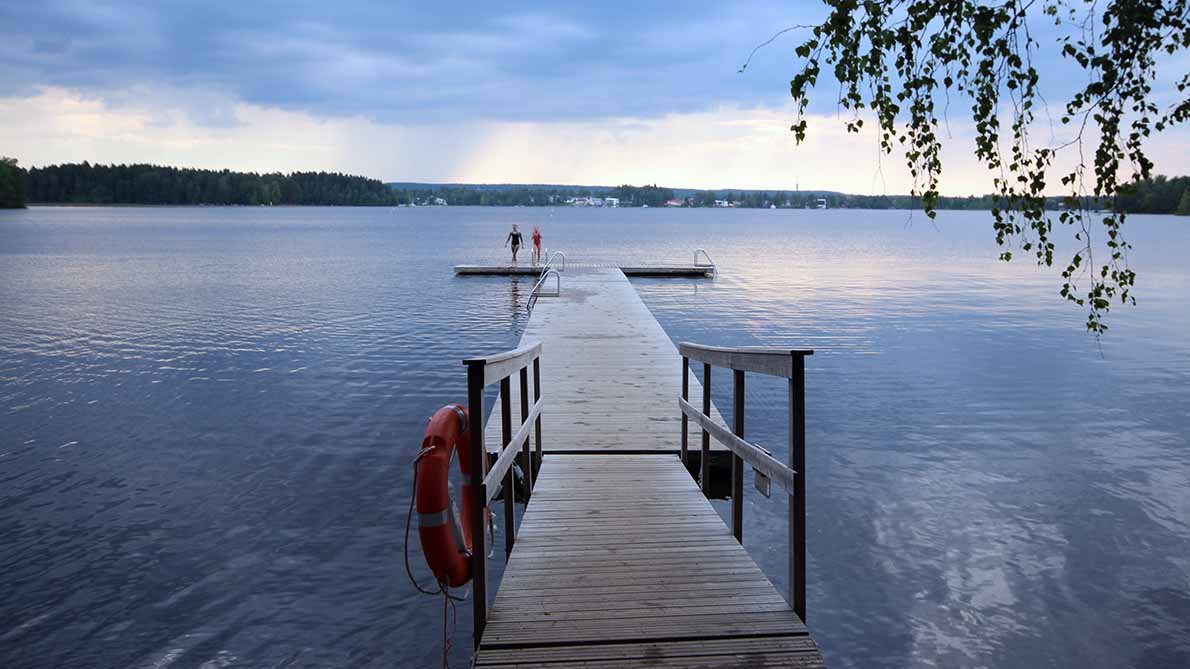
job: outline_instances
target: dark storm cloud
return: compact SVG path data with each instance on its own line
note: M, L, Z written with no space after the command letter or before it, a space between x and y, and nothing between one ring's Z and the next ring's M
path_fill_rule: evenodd
M241 101L335 117L355 115L396 122L647 117L733 105L778 105L786 102L794 37L765 50L745 76L735 72L749 51L778 27L807 18L798 6L753 6L718 3L609 3L565 8L555 3L518 3L502 10L487 3L317 3L243 2L227 3L112 3L78 2L6 3L0 10L0 82L10 94L27 94L39 86L63 86L106 97L124 90L159 87L163 90L199 89L225 93ZM805 3L809 11L820 12L818 4Z

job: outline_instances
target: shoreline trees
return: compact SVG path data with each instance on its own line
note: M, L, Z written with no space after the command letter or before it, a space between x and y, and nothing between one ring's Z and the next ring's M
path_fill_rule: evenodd
M0 208L24 208L26 204L25 194L26 176L23 169L19 167L17 159L6 157L0 157Z
M378 180L338 173L316 172L271 173L265 174L170 167L147 164L117 165L91 164L85 161L80 164L66 164L30 169L27 174L27 193L29 202L54 204L209 205L312 205L391 206L399 203L399 196Z

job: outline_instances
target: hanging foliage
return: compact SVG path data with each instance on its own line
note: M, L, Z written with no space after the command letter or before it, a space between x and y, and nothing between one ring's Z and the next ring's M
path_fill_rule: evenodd
M1122 233L1127 214L1119 197L1127 185L1150 179L1153 165L1144 149L1148 137L1190 117L1190 74L1178 70L1172 76L1178 99L1161 106L1154 98L1152 85L1180 64L1172 57L1190 46L1186 0L1110 0L1106 2L1067 0L980 2L973 0L825 0L831 12L795 50L803 64L790 83L799 116L791 128L800 143L807 134L805 112L811 92L825 68L840 84L838 104L851 113L845 122L848 131L859 132L866 116L876 118L881 148L886 154L900 146L925 213L933 219L939 197L938 180L942 170L939 101L945 110L951 91L970 100L975 132L975 157L993 173L995 205L992 211L995 238L1007 262L1017 249L1046 266L1055 264L1054 216L1045 209L1050 169L1060 151L1077 151L1076 167L1059 176L1066 199L1056 221L1075 226L1078 245L1065 263L1061 296L1088 309L1087 329L1099 334L1107 328L1104 318L1113 303L1134 303L1135 273L1128 265L1129 244ZM1072 127L1074 139L1063 145L1035 146L1028 133L1040 108L1047 107L1034 61L1042 48L1054 48L1086 74L1076 91L1060 110L1060 123ZM1057 25L1057 44L1036 40L1029 24L1044 20ZM1108 206L1102 215L1093 211L1101 202Z

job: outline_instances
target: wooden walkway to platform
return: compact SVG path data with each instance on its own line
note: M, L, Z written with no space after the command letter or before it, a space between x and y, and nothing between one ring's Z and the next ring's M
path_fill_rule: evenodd
M568 452L679 453L681 416L675 403L681 392L681 355L623 273L615 268L585 269L572 265L563 273L560 295L537 300L521 342L542 341L544 352L541 367L543 394L549 398L550 408L542 413L543 430L550 436L542 442L544 453ZM484 443L500 444L500 420L488 420ZM701 383L690 373L691 396L701 396ZM511 399L514 417L521 415L519 396L514 392ZM719 411L712 406L712 416L723 425ZM722 451L724 447L712 443L713 450Z
M471 533L478 536L473 561L477 667L820 667L823 659L797 611L805 610L804 483L796 496L793 471L742 438L745 370L790 378L791 453L804 458L804 423L801 419L802 352L674 346L620 269L570 266L563 275L560 295L538 299L517 351L468 361L472 429L482 422L483 387L499 384L501 391L477 449L473 438L471 486L479 490ZM744 461L789 491L791 598L780 593L742 547ZM504 494L504 525L508 563L490 608L481 507L498 489L511 490L513 455L524 467L535 443L539 467L524 487L532 491L519 526L514 523L513 495ZM714 446L731 460L731 526L722 520L679 455L688 429L690 454ZM685 357L722 368L711 382L733 380L736 406L733 428L729 430L692 373L685 373ZM497 453L485 478L480 465L485 450ZM702 411L678 404L684 393L696 403L703 397ZM540 389L528 394L530 369ZM708 486L709 469L703 467L699 478Z

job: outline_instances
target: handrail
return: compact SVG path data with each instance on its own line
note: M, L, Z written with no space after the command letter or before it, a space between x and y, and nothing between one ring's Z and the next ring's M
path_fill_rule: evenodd
M542 296L553 296L555 297L560 295L560 274L555 268L547 267L542 273L540 277L532 289L526 304L527 313L531 314L538 298ZM542 289L546 280L550 275L554 276L556 283L555 288L553 292L544 292Z
M555 250L556 251L551 251L544 264L543 263L543 268L550 268L556 257L560 256L562 260L561 262L560 271L565 271L566 261L566 255L563 251Z
M464 359L463 364L469 367L476 366L482 366L484 373L484 385L492 384L508 376L540 356L542 345L540 341L533 341L512 350L483 357L475 357Z
M543 398L538 398L534 405L509 443L505 445L500 455L492 466L484 480L484 484L487 488L487 499L485 505L494 499L498 491L499 483L504 477L514 461L517 451L529 437L536 418L540 415L543 402Z
M786 378L792 378L795 358L813 355L813 349L788 349L769 347L720 347L681 342L678 347L682 356L689 359L735 370L756 372Z
M697 248L694 252L694 256L693 263L695 267L702 267L707 266L711 268L712 272L712 278L717 278L717 265L709 255L705 249L701 248ZM699 256L700 254L706 258L707 263L703 264L699 264Z
M726 446L732 452L731 491L732 534L743 543L743 484L745 463L750 464L757 475L756 485L766 497L770 494L769 483L774 479L788 493L790 602L795 613L806 622L806 514L805 491L805 357L813 354L812 350L759 347L715 347L684 342L678 345L682 360L681 396L678 402L681 415L681 433L680 452L683 464L687 464L689 448L689 423L692 418L701 430L701 461L700 482L704 493L708 492L710 476L710 437ZM788 378L790 461L788 466L779 462L765 449L744 439L745 373L749 371ZM711 418L711 382L713 365L733 370L733 427L730 432ZM701 412L689 402L690 360L701 362L703 368Z
M795 484L796 472L775 458L765 449L733 434L730 430L720 425L682 398L678 398L678 405L683 414L696 422L720 443L728 448L754 468L775 481L790 494L795 494Z
M542 343L534 341L512 350L488 356L467 358L463 361L468 371L468 427L470 452L459 457L469 457L470 469L469 484L473 493L470 497L471 538L472 544L469 556L472 579L473 623L474 642L477 649L487 622L487 557L485 526L489 519L488 504L503 490L506 558L511 554L516 534L514 506L517 498L512 467L519 453L524 474L524 494L531 497L534 486L536 468L542 461L542 397L540 367ZM488 453L484 443L484 388L495 383L500 385L501 448L492 466L488 467ZM514 374L519 376L520 423L514 436L512 424L512 384L510 379ZM534 400L530 410L529 377L530 366L532 370Z

